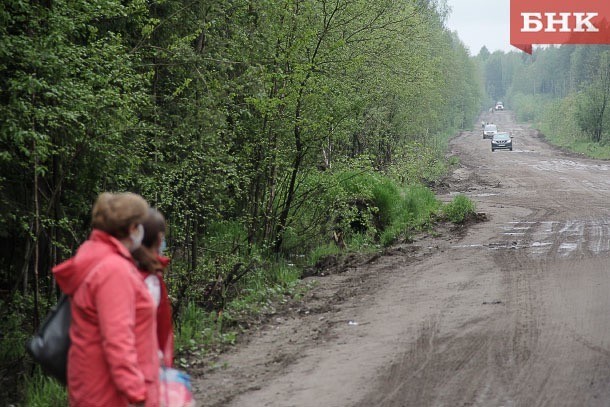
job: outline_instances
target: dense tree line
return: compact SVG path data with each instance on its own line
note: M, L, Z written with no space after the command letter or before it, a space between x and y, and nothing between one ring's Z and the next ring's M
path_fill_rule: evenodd
M479 106L479 89L475 64L458 38L444 27L445 6L433 0L221 0L200 1L180 0L43 0L31 1L5 0L0 5L0 302L10 304L15 293L35 300L26 315L33 315L32 327L56 293L49 267L70 256L88 234L90 206L99 191L136 191L165 213L170 223L169 240L173 262L170 286L178 301L203 301L211 282L232 282L253 268L250 260L301 254L330 238L338 206L323 193L331 188L337 172L367 168L386 174L406 185L422 181L421 161L433 167L438 157L430 153L439 135L470 126Z
M610 95L610 47L603 45L564 45L560 46L536 48L531 56L520 52L496 52L491 54L483 48L476 59L484 66L486 91L493 100L507 99L523 120L536 120L548 133L559 134L566 138L588 140L593 143L604 144L610 135L610 119L608 109L608 103Z

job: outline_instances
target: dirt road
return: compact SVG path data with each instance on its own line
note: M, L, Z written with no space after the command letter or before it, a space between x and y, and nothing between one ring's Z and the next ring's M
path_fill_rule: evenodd
M510 130L514 136L514 151L490 151L490 140L483 140L479 130L463 133L451 142L452 153L460 157L462 164L449 181L445 200L457 193L465 193L477 203L478 211L487 213L488 221L471 226L461 237L450 233L434 237L424 237L412 244L396 248L388 255L340 274L308 280L317 282L304 300L252 334L247 344L221 357L217 369L208 369L196 384L200 406L340 407L345 406L610 406L610 163L569 156L545 144L530 128L516 124L510 111L494 113L493 120L501 130Z

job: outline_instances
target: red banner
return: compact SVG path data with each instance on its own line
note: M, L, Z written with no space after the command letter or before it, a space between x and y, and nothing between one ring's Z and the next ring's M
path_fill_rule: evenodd
M610 44L610 0L511 0L510 10L511 28L510 41L512 45L526 52L531 54L533 44Z

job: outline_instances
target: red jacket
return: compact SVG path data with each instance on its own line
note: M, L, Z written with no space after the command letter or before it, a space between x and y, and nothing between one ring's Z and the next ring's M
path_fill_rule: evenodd
M167 287L163 278L163 273L170 261L167 257L161 256L157 256L159 268L155 274L158 279L160 292L160 299L157 311L157 337L159 349L163 354L163 364L168 367L172 367L173 363L174 349L173 350L174 338L172 316L171 302L169 298ZM148 270L139 269L140 273L144 279L151 274Z
M70 405L74 407L87 406L109 406L118 407L145 401L147 406L155 407L159 405L158 394L159 362L156 330L155 305L135 266L127 248L113 237L99 230L93 230L89 239L78 250L75 256L55 267L53 272L62 291L72 297L72 321L70 331L71 344L68 360L68 388Z

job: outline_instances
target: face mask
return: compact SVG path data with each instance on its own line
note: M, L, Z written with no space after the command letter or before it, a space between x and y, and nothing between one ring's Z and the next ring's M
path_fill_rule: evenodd
M159 247L159 255L163 255L164 252L167 248L166 241L164 237L163 238Z
M133 252L134 251L140 247L144 236L144 229L142 224L139 224L136 231L130 235L130 238L132 242L132 246L130 250Z

